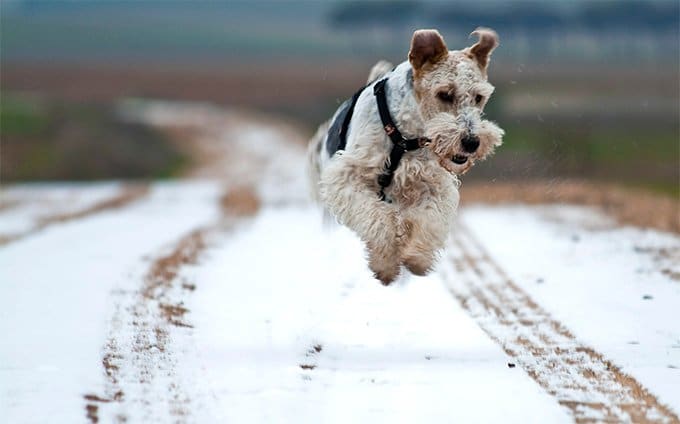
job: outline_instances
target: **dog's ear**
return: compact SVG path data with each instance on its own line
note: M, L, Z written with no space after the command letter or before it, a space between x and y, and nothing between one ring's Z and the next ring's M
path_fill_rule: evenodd
M426 30L418 30L414 32L412 39L408 58L414 70L418 70L423 67L426 63L436 63L448 55L448 50L443 38L437 30L430 29Z
M479 27L469 35L472 36L478 36L479 39L477 43L472 46L468 49L468 55L477 62L481 70L485 72L487 68L491 54L495 48L499 45L498 36L494 30L487 28L483 28Z

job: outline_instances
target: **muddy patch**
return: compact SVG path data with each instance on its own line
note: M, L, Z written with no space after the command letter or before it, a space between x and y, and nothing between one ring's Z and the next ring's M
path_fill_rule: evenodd
M304 371L310 371L315 370L318 366L319 356L323 350L323 345L319 343L315 343L306 350L304 355L305 357L304 361L297 365ZM303 379L307 381L312 380L309 374L303 375Z
M150 298L156 297L155 291L161 288L171 286L178 274L182 266L196 263L199 253L206 247L205 242L205 234L206 230L196 230L179 240L169 254L162 256L154 261L146 278L146 282L143 293L145 297Z
M180 304L176 305L161 303L160 302L159 306L162 316L165 317L166 321L171 324L180 327L193 328L193 325L187 323L182 320L183 317L189 310Z
M239 187L236 187L227 191L220 200L220 205L224 214L228 216L243 217L252 216L257 213L261 206L260 200L254 188L249 186L243 186Z
M113 395L115 396L111 399L103 398L95 394L87 394L82 397L88 402L85 406L86 412L86 417L90 422L95 424L99 422L99 418L98 414L99 410L99 404L104 403L109 403L113 401L121 401L123 396L121 391ZM117 417L119 422L124 422L125 420L121 414Z
M92 403L88 403L85 408L86 410L86 417L91 423L95 424L99 422L98 413L98 405Z

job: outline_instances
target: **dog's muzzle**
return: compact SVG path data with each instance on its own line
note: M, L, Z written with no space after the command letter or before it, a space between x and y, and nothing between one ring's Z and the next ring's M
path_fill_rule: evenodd
M480 144L480 141L478 137L473 135L468 135L462 139L461 142L462 147L465 152L470 153L474 153L478 148Z
M473 135L466 135L461 141L461 146L464 154L454 154L450 160L456 164L461 165L467 162L468 158L468 155L474 153L478 148L480 144L480 141L478 137Z

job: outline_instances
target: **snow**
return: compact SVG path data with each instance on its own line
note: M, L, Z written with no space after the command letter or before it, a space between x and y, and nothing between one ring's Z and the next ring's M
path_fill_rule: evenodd
M243 169L242 175L252 175L256 177L251 183L257 187L259 196L268 204L292 203L306 203L309 197L307 186L306 163L302 146L296 146L281 136L280 132L273 128L265 128L261 126L249 125L238 128L238 137L231 133L225 135L226 141L232 139L236 147L247 153L248 157L255 158L258 169L254 172L248 169Z
M0 335L0 416L3 422L83 422L85 414L83 395L103 385L101 350L107 333L111 313L111 291L134 288L146 267L144 257L197 226L214 218L217 214L216 199L218 191L214 184L196 183L163 183L155 185L149 198L122 210L102 213L73 222L49 228L33 236L10 243L0 249ZM108 192L108 185L101 188Z
M210 251L209 258L187 276L199 286L189 305L190 319L196 328L196 348L204 362L193 366L209 370L208 384L216 405L205 410L218 415L196 416L196 421L287 422L360 422L395 420L402 422L502 422L569 422L566 413L521 370L508 368L506 355L474 323L447 292L436 274L426 278L404 278L398 286L386 288L377 283L367 270L358 240L342 228L324 234L319 224L319 212L305 207L263 211L254 222ZM312 370L302 370L300 364L317 366Z
M0 236L9 237L27 232L34 228L41 220L57 215L63 215L84 210L116 195L121 190L121 184L114 182L100 182L87 184L77 183L33 183L16 185L1 189L0 197L5 208L0 208Z
M286 207L270 200L259 215L212 234L198 264L181 268L179 279L197 285L184 304L190 310L184 319L194 329L172 328L164 354L140 356L158 370L170 364L177 375L171 379L158 374L157 385L134 385L134 368L121 366L124 401L99 404L99 416L105 423L124 413L130 422L167 421L173 418L167 407L169 383L181 385L177 390L186 400L186 419L198 422L229 421L361 422L386 420L436 422L570 422L569 414L519 367L508 368L509 357L477 325L445 287L446 273L436 272L427 277L402 277L395 286L383 287L369 275L359 241L344 228L323 229L318 209L294 203ZM103 347L113 331L133 318L130 302L115 300L138 291L151 260L189 232L216 222L222 185L216 182L153 183L149 196L122 208L59 224L0 247L0 335L0 417L7 422L83 422L85 393L107 393L107 382L101 364ZM628 228L613 228L606 219L580 207L478 207L462 209L462 219L513 280L584 342L604 354L677 411L680 380L678 369L680 336L677 325L680 286L658 270L651 248L678 247L677 236ZM81 198L102 198L110 195L111 185L102 185L100 194L95 187L67 187ZM130 348L132 336L123 328L118 335L123 354ZM180 302L179 294L168 293L168 300Z
M680 410L680 308L680 283L669 279L655 266L653 257L640 248L680 248L680 237L653 231L633 228L589 230L580 225L583 216L590 216L593 221L602 222L607 220L592 209L567 207L477 207L464 209L463 220L488 249L491 255L523 289L582 340L602 353L658 396L660 401L670 406L676 411ZM546 212L553 218L561 212L562 220L546 219Z

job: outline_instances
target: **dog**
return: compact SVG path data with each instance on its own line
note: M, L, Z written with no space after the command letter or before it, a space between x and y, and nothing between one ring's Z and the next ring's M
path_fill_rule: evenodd
M313 197L338 221L357 233L367 248L369 267L377 279L387 286L399 276L402 265L414 275L425 275L432 270L448 238L459 202L459 176L479 161L485 159L501 144L504 131L494 123L482 118L484 108L494 90L486 78L491 54L498 45L498 35L491 29L479 28L470 34L478 37L476 44L461 50L449 51L438 30L416 30L413 35L407 60L395 67L382 60L371 69L367 85L337 110L332 119L319 127L308 147L308 170Z

